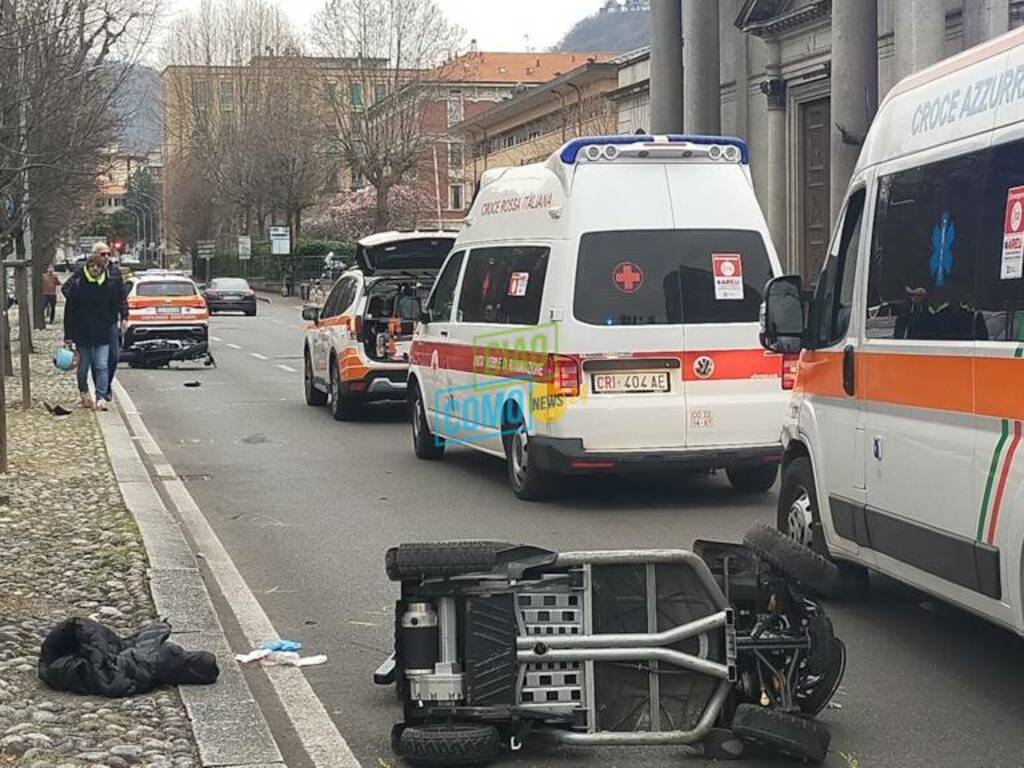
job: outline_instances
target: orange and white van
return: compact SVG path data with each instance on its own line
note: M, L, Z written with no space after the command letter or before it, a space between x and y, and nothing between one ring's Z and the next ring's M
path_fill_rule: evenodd
M617 471L633 467L725 468L735 488L746 491L766 490L774 483L781 451L779 433L789 393L783 389L783 356L764 352L758 341L758 315L765 283L779 272L778 261L752 187L745 142L735 138L696 136L611 136L572 140L543 163L488 171L447 262L440 273L413 342L409 387L415 449L420 458L438 458L449 441L507 458L512 489L523 499L545 495L559 474Z
M785 455L777 525L792 537L834 560L860 586L868 569L877 570L1024 633L1024 460L1021 447L1024 419L1024 197L1024 30L1017 30L924 70L895 85L879 109L856 166L823 270L808 308L799 277L773 280L766 293L764 341L772 351L801 351L793 402L784 426Z
M192 359L208 355L208 327L209 315L206 303L195 284L187 275L160 270L151 270L137 274L131 278L127 300L129 312L122 342L122 357L128 362L145 364L149 357L147 352L159 353L154 359L161 359L167 355L176 360Z
M411 339L420 306L455 239L454 233L441 231L378 232L357 242L356 265L338 279L322 306L308 306L303 309L303 318L308 321L304 345L304 381L305 401L312 406L327 406L336 420L350 420L358 417L364 404L377 401L404 401Z

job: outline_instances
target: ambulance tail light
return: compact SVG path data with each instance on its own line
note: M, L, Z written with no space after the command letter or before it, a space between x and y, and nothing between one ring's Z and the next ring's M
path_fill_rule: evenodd
M580 366L578 361L574 358L562 355L549 355L549 361L553 375L552 381L556 389L565 396L576 397L580 395Z
M353 338L359 337L362 327L362 320L361 316L356 315L349 318L348 323L350 334Z
M782 390L793 390L796 382L799 358L799 354L783 354L782 359Z

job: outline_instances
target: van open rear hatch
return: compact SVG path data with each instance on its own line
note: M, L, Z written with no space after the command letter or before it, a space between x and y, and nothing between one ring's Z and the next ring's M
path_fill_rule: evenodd
M369 236L357 242L356 260L359 267L366 276L375 275L384 272L417 272L429 271L436 274L455 242L455 234L439 232L387 232Z

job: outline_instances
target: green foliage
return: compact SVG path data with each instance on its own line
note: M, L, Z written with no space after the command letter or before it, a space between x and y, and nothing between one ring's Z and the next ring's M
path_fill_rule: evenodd
M330 252L334 252L338 256L353 258L355 253L355 244L349 241L313 240L300 240L297 246L296 253L297 256L308 256L325 255Z

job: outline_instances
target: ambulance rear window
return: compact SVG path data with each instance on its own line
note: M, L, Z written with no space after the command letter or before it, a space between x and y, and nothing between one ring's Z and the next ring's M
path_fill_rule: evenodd
M195 287L192 282L178 281L140 282L137 287L136 296L153 297L175 297L195 295L196 291Z
M584 323L610 326L757 322L764 285L773 275L762 235L752 230L633 230L586 233L581 239L575 286L574 316Z

